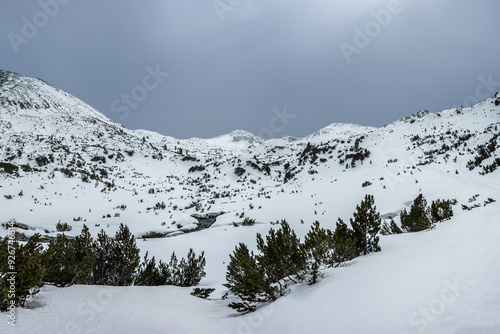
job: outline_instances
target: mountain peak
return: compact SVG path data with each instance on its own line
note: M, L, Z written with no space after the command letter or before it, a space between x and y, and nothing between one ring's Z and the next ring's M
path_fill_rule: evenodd
M247 142L250 144L263 141L263 139L247 131L243 130L235 130L225 135L219 136L212 139L229 139L230 142L238 143L241 142Z
M41 79L23 76L13 72L0 70L0 114L5 115L31 116L53 115L53 117L74 117L87 120L91 118L95 121L97 119L104 122L111 123L113 122L104 115L74 96L55 86L49 84Z

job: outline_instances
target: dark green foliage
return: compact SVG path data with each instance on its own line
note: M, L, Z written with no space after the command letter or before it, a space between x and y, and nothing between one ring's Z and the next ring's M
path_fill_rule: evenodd
M198 159L194 157L188 156L184 156L182 159L182 161L194 161L194 162L198 161Z
M18 171L19 167L15 165L10 163L0 162L0 169L3 169L4 172L10 174L12 174Z
M98 254L95 248L95 244L89 232L88 228L84 225L81 234L74 239L70 239L64 235L59 235L55 241L51 241L48 248L43 255L43 264L46 269L44 277L44 282L52 283L58 286L70 286L74 284L87 284L91 279L92 271Z
M319 223L317 220L311 227L304 239L303 249L306 254L308 261L307 260L308 267L307 271L310 276L310 284L315 284L317 281L320 274L320 267L327 264L333 256L331 241L331 232L321 228Z
M500 133L496 133L489 141L481 145L479 145L474 149L477 154L474 158L474 160L468 161L467 166L469 170L473 170L477 167L481 166L484 161L487 160L493 156L499 146L498 144L498 140L500 136ZM495 158L491 165L482 166L484 170L479 174L483 175L495 171L498 166L500 166L500 158Z
M98 255L94 267L93 272L93 276L90 284L101 285L111 285L110 274L111 268L113 265L114 257L112 252L113 248L113 242L111 238L102 230L98 234L96 242L96 248Z
M130 232L127 226L121 224L113 239L109 238L103 229L98 235L96 246L98 254L93 271L93 275L91 284L102 285L116 285L121 286L130 285L133 281L140 260L139 253L134 236Z
M211 293L215 291L215 289L213 288L194 288L191 293L191 295L192 295L199 298L206 299L210 296Z
M182 258L180 262L177 259L175 253L172 254L170 262L167 264L160 260L157 267L155 257L149 260L147 252L143 261L140 266L134 284L137 285L153 286L164 285L173 285L185 287L193 286L197 285L206 274L204 270L206 263L203 251L198 258L192 249L190 249L187 256L187 259Z
M198 166L194 166L190 168L189 168L188 172L191 173L198 171L203 171L205 170L205 166L200 165Z
M356 246L358 254L366 255L371 252L377 252L381 250L380 246L378 244L380 238L376 235L380 232L381 226L381 220L379 212L378 213L374 203L374 199L372 195L366 195L364 200L356 208L356 212L352 215L355 216L351 220L351 225L354 231L354 236L356 240Z
M331 264L337 266L343 263L343 262L351 260L357 256L356 241L353 230L352 230L339 218L336 224L336 228L332 236L332 245L334 250Z
M90 160L93 162L97 162L106 163L106 157L102 156L95 156Z
M299 160L299 165L305 164L305 162L309 161L312 165L318 158L318 153L320 153L317 146L313 145L309 142L308 142L305 149L300 153Z
M70 178L74 176L74 174L72 170L65 168L61 168L59 171L65 175L66 177Z
M442 200L438 199L438 200L432 202L430 208L430 213L431 219L433 223L440 222L449 219L453 216L453 212L452 205L450 200Z
M40 235L36 233L24 246L15 241L12 233L10 239L8 236L0 241L0 311L6 311L10 307L24 307L29 298L37 294L43 285L42 278L44 274L44 269L42 265L42 247L39 242Z
M39 167L42 167L50 163L51 161L45 156L39 156L34 159Z
M163 210L167 207L166 206L164 202L159 203L161 202L157 202L154 207L155 210Z
M400 215L401 221L401 226L404 231L409 232L416 232L426 230L431 228L432 224L430 219L426 200L422 194L419 194L415 199L413 203L409 212L404 208Z
M113 265L111 268L111 285L116 285L121 286L130 285L133 281L134 276L140 260L138 248L134 237L127 226L120 224L119 230L115 233L115 238L112 243L112 251Z
M264 240L260 234L257 234L257 248L260 253L256 258L260 266L262 266L269 280L278 283L280 296L282 296L286 285L280 281L287 277L294 281L290 276L299 275L306 267L306 257L300 242L295 233L288 224L286 220L282 220L280 229L276 231L271 228Z
M235 168L234 172L237 176L241 176L247 171L244 168L238 167L236 168Z
M140 265L138 271L134 284L138 286L155 286L166 285L168 280L169 274L166 264L161 261L157 267L156 262L154 255L152 259L148 259L148 253L145 254L143 262Z
M402 229L398 226L392 218L391 217L390 227L392 234L399 234L403 233Z
M177 277L178 278L174 277L175 285L183 287L188 287L197 285L206 274L204 270L206 263L204 256L204 252L202 252L200 256L196 257L196 255L192 249L190 249L187 256L187 260L182 258L178 266L177 270L174 271L177 273Z
M165 234L167 233L163 232L149 231L151 232L147 232L144 234L142 236L143 239L152 238L163 238L167 235Z
M246 217L242 223L242 226L253 226L255 223L256 222L255 219L252 219L247 217L247 219Z
M56 230L60 232L71 231L72 229L72 228L69 224L65 223L60 223L59 221L56 225Z
M240 312L246 313L254 311L258 303L273 301L276 299L277 288L272 286L272 283L266 275L264 268L258 264L256 257L252 252L250 252L245 244L241 243L230 256L230 262L227 268L226 278L227 283L223 285L241 299L241 302L233 302L228 306Z
M387 222L384 222L381 229L381 234L386 235L396 234L400 234L403 233L402 229L396 224L392 218L391 219L390 224L387 224Z

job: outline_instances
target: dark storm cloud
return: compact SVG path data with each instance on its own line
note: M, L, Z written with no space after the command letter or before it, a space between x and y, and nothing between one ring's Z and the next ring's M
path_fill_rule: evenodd
M0 68L43 79L68 91L129 128L144 128L179 138L216 136L239 128L255 133L278 136L305 136L335 121L380 126L424 108L434 111L468 103L500 89L500 71L498 66L500 21L498 17L500 2L492 0L467 1L393 0L328 1L324 0L277 0L268 2L253 0L90 1L72 0L43 0L39 1L5 1L0 4L1 60ZM295 117L279 123L276 112L284 110Z

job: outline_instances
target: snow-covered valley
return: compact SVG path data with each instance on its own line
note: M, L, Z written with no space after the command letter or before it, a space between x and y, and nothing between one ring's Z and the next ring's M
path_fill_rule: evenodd
M0 224L13 219L29 227L17 231L27 237L39 232L47 240L57 237L56 223L67 223L73 227L66 235L77 236L85 223L94 237L102 229L112 236L123 222L137 238L142 257L147 252L166 262L174 252L185 255L191 247L198 253L204 250L207 263L200 286L216 289L207 301L189 295L192 289L168 286L156 287L115 287L78 285L66 288L44 286L28 309L18 309L16 328L0 321L0 331L10 333L316 333L500 333L500 238L500 129L500 94L467 108L451 109L436 113L421 111L380 128L366 127L349 124L333 124L305 138L262 139L242 130L211 139L177 139L144 130L128 130L69 94L40 80L0 71ZM325 277L316 285L295 284L277 301L244 316L227 307L228 301L222 298L228 291L224 286L229 255L240 241L255 249L255 233L266 234L276 221L286 219L301 240L315 220L332 230L338 218L348 221L365 194L373 195L378 210L386 222L392 217L399 224L399 211L409 207L416 196L422 194L429 200L456 199L455 215L432 230L380 237L381 252L358 257L344 266L324 270ZM199 218L210 213L222 213L209 228L199 229ZM246 217L257 220L254 226L240 226ZM165 236L161 238L142 238L152 232ZM7 229L0 229L0 237L7 235Z

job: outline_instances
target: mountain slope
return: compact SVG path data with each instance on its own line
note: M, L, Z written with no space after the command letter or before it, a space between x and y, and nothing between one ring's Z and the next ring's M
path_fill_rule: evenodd
M301 199L307 208L318 204L314 199L317 188L348 192L351 188L356 198L349 201L350 206L357 202L360 193L380 191L389 193L403 191L413 194L423 187L416 183L429 173L438 174L455 182L468 182L496 192L491 182L499 157L500 94L470 108L458 110L453 109L434 114L422 111L381 128L364 127L348 124L333 124L307 137L294 140L289 138L264 140L244 131L238 131L216 138L179 140L143 130L129 131L67 93L40 80L2 71L0 75L0 159L12 173L0 173L0 178L20 183L14 187L6 186L1 189L4 195L14 196L10 204L18 202L34 211L20 213L14 206L3 212L3 220L15 218L28 223L41 219L70 222L74 218L82 217L91 225L103 223L110 224L112 229L121 221L132 224L137 235L152 229L170 233L179 224L184 225L196 222L190 215L209 211L233 213L220 217L227 222L238 219L245 212L265 221L284 218L289 208L275 214L274 205L292 195ZM67 198L72 209L68 213L55 202L54 194ZM322 208L321 218L332 223L338 214L327 208ZM68 200L82 194L89 197L90 205L83 206L84 201ZM33 198L16 196L20 191L29 189ZM166 210L153 210L155 204L165 202ZM118 213L120 219L102 220L109 214L114 216ZM370 187L361 190L361 182L372 182ZM162 222L175 222L175 226L161 227ZM301 215L300 219L316 219L309 214ZM130 210L115 210L125 204ZM131 223L139 219L148 221L140 224ZM405 201L410 200L410 195L405 195ZM39 207L51 204L51 208Z

